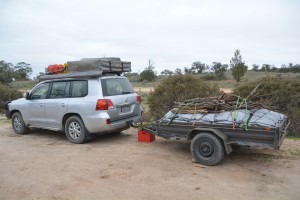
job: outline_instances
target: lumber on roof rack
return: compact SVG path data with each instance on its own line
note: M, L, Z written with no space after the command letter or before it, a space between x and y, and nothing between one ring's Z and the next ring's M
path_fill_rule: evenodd
M48 74L40 77L40 80L46 80L64 78L78 78L97 77L108 74L113 74L120 75L124 72L130 72L131 70L131 62L123 61L122 62L120 58L112 57L106 57L102 58L84 58L78 61L68 61L67 63L67 67L64 73L56 74L51 74L53 75Z
M102 58L85 58L78 61L69 61L67 62L68 68L68 72L78 72L92 70L98 71L96 70L101 70L105 73L117 73L130 72L131 70L131 62L123 61L122 62L120 58L112 57L106 57Z

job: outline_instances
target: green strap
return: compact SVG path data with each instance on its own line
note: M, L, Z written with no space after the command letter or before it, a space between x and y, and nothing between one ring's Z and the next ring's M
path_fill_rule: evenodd
M239 106L239 103L240 97L239 95L236 103L235 109L233 115L234 113L234 122L235 122L238 116L238 114L237 110Z
M236 122L238 115L238 111L241 106L245 105L246 109L245 108L246 112L245 115L245 119L243 129L244 127L247 132L248 128L248 125L247 120L248 122L249 114L247 105L247 101L246 99L242 99L241 103L240 100L240 96L238 96L238 97L235 108L234 113L234 119L233 117L234 122Z
M187 104L183 106L180 110L178 109L177 113L176 111L173 117L171 119L169 123L168 121L168 125L170 125L178 114L180 114L185 107L186 109L186 107L191 105L193 103L187 103ZM181 106L180 104L179 108L185 103L186 102L181 103Z

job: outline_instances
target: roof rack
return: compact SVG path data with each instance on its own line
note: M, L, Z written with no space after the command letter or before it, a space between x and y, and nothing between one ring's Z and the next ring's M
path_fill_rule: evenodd
M77 72L62 74L46 75L41 76L39 79L42 80L60 79L65 78L92 78L99 77L103 75L103 71L94 71L90 70L92 71L81 72Z

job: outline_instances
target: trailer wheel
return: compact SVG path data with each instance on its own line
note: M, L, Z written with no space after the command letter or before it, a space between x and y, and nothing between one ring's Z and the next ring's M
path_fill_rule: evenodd
M200 164L212 166L217 164L223 159L224 155L224 148L222 142L219 138L212 134L208 133L201 133L196 135L193 139L191 143L190 149L193 157Z
M18 134L22 135L23 134L27 134L29 130L29 128L25 125L24 121L20 112L15 112L12 116L12 126L15 133Z

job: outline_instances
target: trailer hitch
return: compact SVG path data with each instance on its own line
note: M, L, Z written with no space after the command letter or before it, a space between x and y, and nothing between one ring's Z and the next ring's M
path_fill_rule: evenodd
M133 123L133 121L127 121L126 124L127 125L134 128L139 128L140 127L140 123Z

